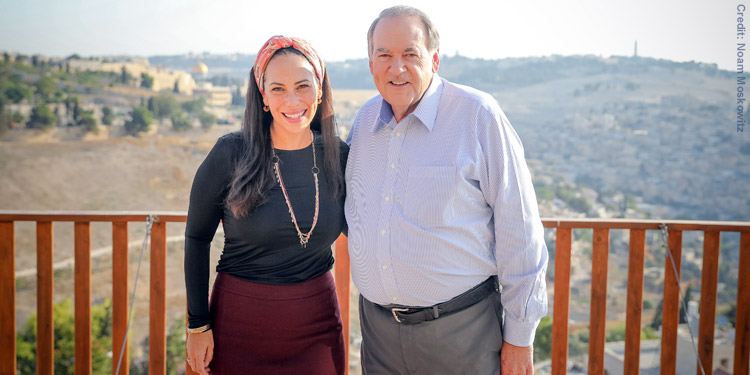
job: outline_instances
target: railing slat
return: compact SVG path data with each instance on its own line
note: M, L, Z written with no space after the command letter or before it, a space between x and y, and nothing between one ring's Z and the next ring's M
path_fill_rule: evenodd
M559 228L556 230L555 259L554 296L553 315L552 338L551 366L553 375L565 375L567 371L568 343L568 337L570 285L570 274L571 266L570 262L571 248L571 228Z
M0 374L16 374L16 329L15 325L16 321L15 310L15 260L14 253L15 247L14 222L0 222L0 302L0 345Z
M127 339L127 326L129 301L128 300L128 271L129 267L128 252L128 223L124 221L113 222L112 231L113 244L112 285L112 370L113 374L117 373L117 368L124 341L124 350L118 374L129 375L129 343Z
M606 314L607 290L608 257L609 241L609 230L596 228L593 234L592 274L591 281L590 333L589 346L589 369L588 373L594 375L604 375L604 354Z
M166 223L157 221L153 225L151 232L150 273L150 313L149 336L149 374L158 375L162 375L166 374Z
M716 301L717 297L717 289L720 248L720 232L716 231L706 231L704 238L703 268L701 280L700 323L698 341L698 349L700 361L706 374L712 373L713 365L713 355ZM696 364L698 373L700 373L700 365Z
M37 354L37 374L53 374L54 370L54 332L53 309L54 278L53 267L53 222L37 222Z
M348 238L342 234L335 242L335 260L336 264L335 271L335 280L339 306L343 327L343 331L345 350L346 365L345 374L349 373L348 359L349 355L350 329L350 262L348 250Z
M740 245L739 270L746 270L738 273L735 333L734 369L733 374L746 374L750 373L750 302L750 272L746 271L750 269L750 232L745 232L741 234Z
M75 222L74 226L75 248L75 263L74 267L75 279L74 295L75 315L75 373L78 375L86 375L91 374L92 370L91 335L92 330L91 325L91 246L90 222Z
M644 254L645 250L645 229L630 230L628 277L627 296L626 329L625 340L624 374L628 375L638 375L640 372L639 362L640 358L640 343L641 321L643 301L644 272L645 260Z
M668 230L668 246L673 256L677 273L675 278L674 270L669 255L665 253L665 269L664 290L662 314L662 332L661 355L660 374L665 375L674 375L676 371L677 333L679 318L679 293L678 284L681 271L682 230Z

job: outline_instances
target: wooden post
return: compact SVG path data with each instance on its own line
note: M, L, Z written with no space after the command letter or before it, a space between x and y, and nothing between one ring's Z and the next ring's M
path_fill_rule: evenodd
M638 375L640 372L639 362L640 356L640 345L641 319L643 303L642 299L644 282L645 250L645 230L638 230L632 229L630 233L628 277L625 346L624 375Z
M37 354L37 374L48 374L50 375L54 373L54 336L53 303L54 278L53 265L53 222L37 222Z
M555 260L554 299L553 313L552 340L551 365L553 375L565 375L567 371L568 343L568 337L570 285L571 259L571 228L556 228Z
M706 374L712 373L713 369L713 353L716 303L719 261L720 239L720 231L706 231L704 238L703 268L701 280L700 321L698 340L697 347L700 361ZM696 364L698 373L700 373L700 365Z
M15 245L14 222L0 222L0 302L0 345L0 374L16 374L16 329L15 325L16 321L15 308L15 262L14 253Z
M166 259L166 223L157 221L153 225L151 238L150 273L150 313L149 336L149 374L156 375L166 375L166 369Z
M90 222L75 222L74 226L75 236L75 249L74 262L75 278L74 296L75 304L75 375L90 375L92 371L91 336L91 262L90 239Z
M125 375L129 375L129 343L127 339L128 334L127 330L129 309L128 290L128 270L129 266L128 253L128 222L120 221L122 222L113 222L113 232L112 295L112 374L117 373L118 362L120 362L119 374ZM122 361L119 360L122 351Z
M590 333L589 348L589 360L588 373L594 375L604 375L604 349L605 339L607 284L608 261L609 229L603 228L595 228L593 235L592 274L591 283Z
M677 333L679 318L679 304L680 306L679 284L681 269L682 230L668 230L668 247L667 251L671 251L675 264L677 274L676 276L668 253L665 256L665 268L664 291L662 315L662 333L661 355L660 375L674 375L676 371Z

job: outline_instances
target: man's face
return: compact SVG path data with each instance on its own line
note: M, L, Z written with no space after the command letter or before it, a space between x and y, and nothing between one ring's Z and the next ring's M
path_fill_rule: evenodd
M372 51L370 51L370 68L375 84L383 98L392 106L396 120L400 121L414 110L430 84L433 75L438 69L439 63L438 50L433 51L431 55L426 46L426 36L424 28L419 18L396 16L382 19L377 23L372 36Z

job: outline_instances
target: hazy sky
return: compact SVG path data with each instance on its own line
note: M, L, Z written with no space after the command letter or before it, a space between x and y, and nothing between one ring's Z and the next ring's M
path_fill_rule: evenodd
M193 52L232 53L255 53L269 36L279 34L303 37L315 46L325 60L334 61L366 57L366 32L371 22L383 8L400 3L388 1L311 1L289 0L261 1L133 0L129 1L95 0L0 0L0 50L29 54L38 53L51 56L128 54L144 56ZM441 35L441 54L488 58L539 56L558 54L631 55L637 39L639 55L681 61L693 60L718 64L721 68L733 70L736 58L736 7L741 2L725 0L586 0L576 1L470 0L436 1L409 0L400 2L420 8L432 18Z

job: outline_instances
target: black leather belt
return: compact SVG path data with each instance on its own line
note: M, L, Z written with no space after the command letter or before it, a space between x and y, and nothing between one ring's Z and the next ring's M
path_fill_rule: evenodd
M498 291L497 280L497 276L492 276L480 284L452 299L448 301L427 307L403 307L379 306L391 312L396 322L408 325L412 325L437 319L442 316L449 315L463 310L481 301L493 293Z

